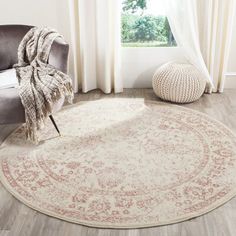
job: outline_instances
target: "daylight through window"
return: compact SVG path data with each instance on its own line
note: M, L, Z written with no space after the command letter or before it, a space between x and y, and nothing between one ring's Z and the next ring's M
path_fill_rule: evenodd
M164 10L163 3L164 0L123 0L122 7L122 43L123 47L167 47L176 46L176 43L170 28L170 26Z

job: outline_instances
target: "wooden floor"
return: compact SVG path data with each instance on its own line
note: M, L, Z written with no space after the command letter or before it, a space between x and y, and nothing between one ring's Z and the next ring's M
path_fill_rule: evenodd
M186 222L160 227L142 229L124 230L99 229L82 226L65 222L45 215L28 208L13 197L0 185L0 236L21 236L25 235L38 236L40 235L45 236L98 236L161 236L236 236L236 198L235 198L223 206L205 215ZM222 94L204 95L200 100L192 104L184 105L187 107L204 112L222 122L229 127L236 133L236 90L227 90ZM76 102L83 100L95 100L103 98L118 97L141 98L157 100L152 91L148 89L130 89L119 95L105 95L98 91L94 91L89 93L76 96ZM11 125L9 126L0 126L0 144L4 139L16 126Z

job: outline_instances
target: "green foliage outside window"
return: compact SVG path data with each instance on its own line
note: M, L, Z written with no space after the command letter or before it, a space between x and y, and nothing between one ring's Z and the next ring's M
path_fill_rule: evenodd
M122 27L122 43L124 47L146 47L169 46L176 46L176 43L172 34L167 17L163 16L146 15L145 11L147 8L147 0L123 0Z
M123 3L123 11L125 12L132 11L130 12L134 13L138 10L143 10L147 8L147 1L145 0L124 0Z

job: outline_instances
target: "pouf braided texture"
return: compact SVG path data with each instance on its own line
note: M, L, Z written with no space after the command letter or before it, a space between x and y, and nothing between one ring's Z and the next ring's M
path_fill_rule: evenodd
M191 64L183 63L170 62L161 66L155 73L152 82L153 88L156 95L165 101L169 101L177 103L188 103L193 102L199 99L203 95L206 85L206 81L203 74L195 67Z

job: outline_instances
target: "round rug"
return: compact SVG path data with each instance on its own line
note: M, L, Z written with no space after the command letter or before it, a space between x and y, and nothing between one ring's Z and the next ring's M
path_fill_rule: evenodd
M96 227L125 228L134 228L155 226L183 221L203 214L212 210L226 202L236 195L236 138L224 125L203 114L182 107L137 99L106 99L97 101L80 103L66 108L55 116L63 136L59 138L53 126L48 120L45 128L40 134L40 144L36 146L26 142L23 127L12 133L0 148L1 164L0 168L1 180L5 187L18 199L27 205L41 212L67 221Z

